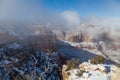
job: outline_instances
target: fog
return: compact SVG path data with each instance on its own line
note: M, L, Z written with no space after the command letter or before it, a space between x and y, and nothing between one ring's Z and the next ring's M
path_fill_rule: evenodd
M41 3L41 5L37 3L32 0L0 0L0 28L9 29L14 28L15 31L20 34L25 35L29 34L31 31L32 27L34 27L36 25L44 25L48 24L52 26L53 25L60 25L58 26L62 28L73 29L80 29L87 32L95 37L97 37L105 32L112 32L111 35L117 37L119 37L118 33L115 34L113 33L117 30L119 33L120 29L120 19L115 17L100 17L102 18L95 16L88 16L84 17L80 16L80 15L77 11L73 10L67 10L57 13L58 12L54 12L47 10ZM88 28L84 27L87 25L94 25L97 27L93 28ZM81 26L84 25L86 25L85 26Z

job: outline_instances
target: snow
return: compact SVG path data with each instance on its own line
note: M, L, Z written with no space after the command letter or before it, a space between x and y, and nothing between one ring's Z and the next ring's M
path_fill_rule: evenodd
M85 62L79 65L79 69L73 69L67 72L70 72L70 74L69 76L68 74L69 78L68 80L110 80L110 72L105 73L107 72L103 72L106 70L106 66L110 66L110 67L113 65L102 64L94 65L88 62ZM81 76L75 75L78 74L82 71L83 71L83 73ZM82 70L81 70L81 68L86 68Z
M14 70L18 71L20 74L20 75L24 75L24 71L17 69L19 68L14 67Z
M87 79L90 75L90 73L83 73L83 77Z
M11 44L7 47L9 48L16 49L20 48L20 45L18 43L15 43Z
M10 62L11 61L5 60L4 59L3 64L9 64Z
M106 74L104 74L99 71L90 71L92 72L88 72L92 75L90 76L89 76L88 80L109 80L109 76Z
M69 80L73 79L74 80L110 80L109 77L109 75L108 74L104 74L99 71L94 71L84 72L82 76L80 76L80 77L75 75L75 73L77 73L79 71L75 69L76 70L72 70L72 73L70 77L69 76ZM77 72L75 72L75 71L76 71Z
M110 80L108 74L104 74L99 71L96 71L84 72L82 76L76 76L76 75L78 71L77 69L73 69L75 70L71 70L71 75L70 75L68 80Z
M10 58L12 61L17 62L20 60L16 58Z

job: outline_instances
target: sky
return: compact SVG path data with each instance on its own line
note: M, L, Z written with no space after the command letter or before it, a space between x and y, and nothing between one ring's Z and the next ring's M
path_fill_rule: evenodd
M45 9L47 10L45 11L51 12L60 13L66 10L76 11L79 15L84 17L89 16L107 17L120 17L120 0L0 0L0 11L1 9L0 13L3 12L3 14L6 14L10 12L9 10L11 10L11 11L21 13L21 15L24 15L26 16L25 13L31 15L34 13L32 12L36 12L36 15L40 13L41 13L41 8L43 13L44 8ZM18 10L16 9L15 8L15 7L19 9ZM4 8L6 10L3 10ZM23 14L22 13L23 11Z
M120 0L42 0L42 3L45 7L46 8L50 11L61 12L65 10L73 10L78 12L80 16L94 16L92 15L96 16L105 17L103 16L107 17L111 16L120 17L119 15L120 13Z
M67 26L77 26L81 23L83 19L88 22L91 23L99 24L103 24L109 26L120 26L120 0L0 0L0 20L10 20L8 21L15 20L19 20L24 21L29 20L34 22L49 23L47 22L54 23L67 23L66 27Z

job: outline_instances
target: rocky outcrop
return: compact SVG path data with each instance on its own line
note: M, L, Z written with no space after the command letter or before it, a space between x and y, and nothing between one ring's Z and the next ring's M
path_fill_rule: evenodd
M72 69L67 71L68 70L66 70L68 66L67 65L63 65L62 73L63 77L63 80L109 80L109 76L106 72L106 68L102 65L98 64L100 65L93 65L88 62L85 62L81 64L80 63L79 68Z
M98 63L98 65L94 65L88 62L85 62L79 65L79 69L82 71L87 71L85 72L90 71L100 71L102 73L106 73L106 69L103 65L99 65Z

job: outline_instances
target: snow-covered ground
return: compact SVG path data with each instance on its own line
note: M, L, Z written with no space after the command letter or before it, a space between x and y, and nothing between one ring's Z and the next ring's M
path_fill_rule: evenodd
M61 53L65 53L66 55L70 55L71 57L74 56L72 57L82 58L82 61L85 56L86 60L87 60L94 57L96 55L101 55L105 57L105 58L109 60L110 59L118 63L120 62L120 57L119 59L120 55L120 49L113 50L112 48L108 50L106 47L108 46L103 42L95 43L97 42L81 42L77 43L79 42L74 42L64 41L62 40L59 46L59 50Z

